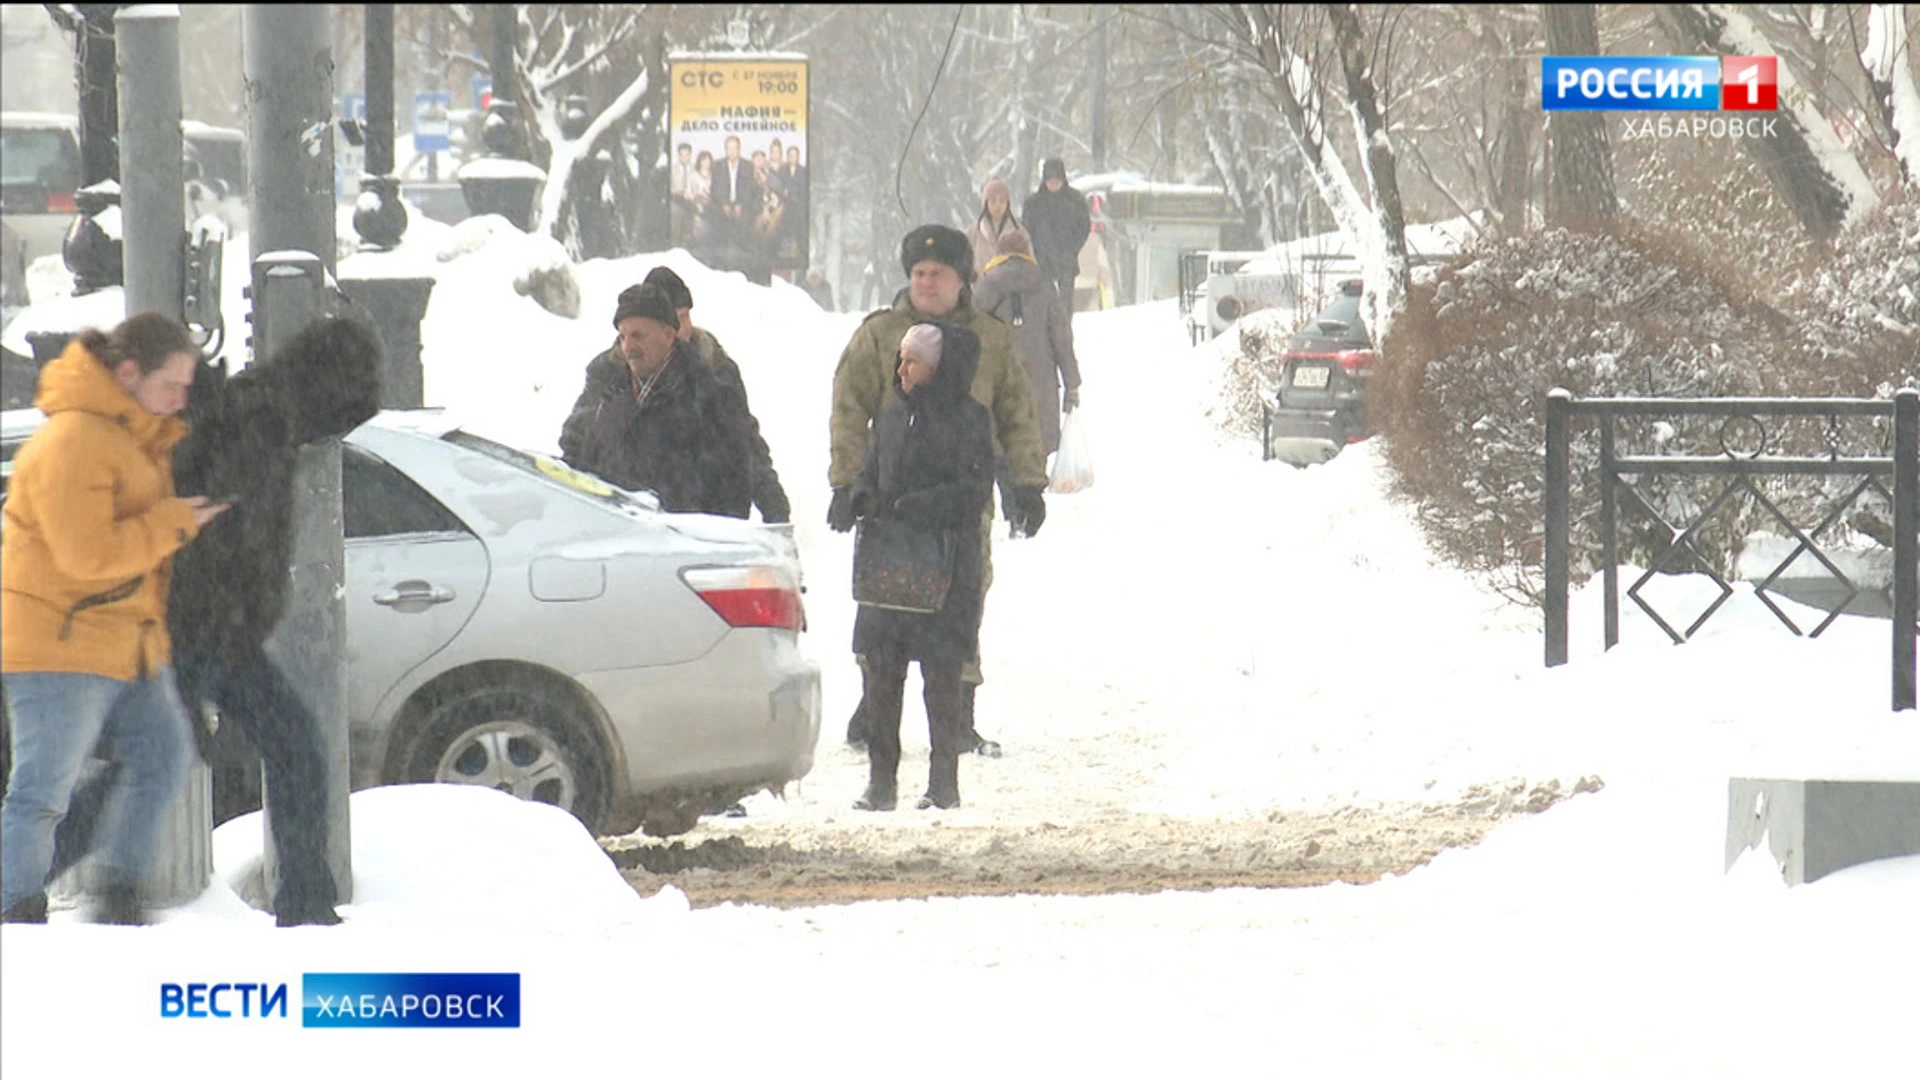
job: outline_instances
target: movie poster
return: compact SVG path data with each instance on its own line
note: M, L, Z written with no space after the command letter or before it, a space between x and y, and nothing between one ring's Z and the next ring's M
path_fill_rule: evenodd
M741 271L763 281L771 271L803 272L808 265L810 160L807 140L808 66L804 55L726 53L670 56L669 171L672 241L712 268Z

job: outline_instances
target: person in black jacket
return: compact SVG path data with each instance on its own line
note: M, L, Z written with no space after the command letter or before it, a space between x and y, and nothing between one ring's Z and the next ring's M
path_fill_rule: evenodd
M654 491L667 511L699 512L747 519L752 508L751 419L740 396L697 359L692 347L678 338L679 319L665 290L645 282L622 291L614 319L623 366L590 365L587 382L564 425L558 442L565 462L625 489Z
M862 521L889 518L948 534L955 554L951 583L939 611L926 614L862 605L856 617L852 649L864 657L865 700L869 723L869 784L856 809L892 810L896 803L903 693L909 661L919 661L932 750L927 791L918 806L948 809L960 805L957 773L966 727L961 682L962 668L976 656L983 593L980 521L989 503L993 478L991 415L970 393L980 357L980 339L966 327L922 321L910 327L901 340L893 389L877 413L861 470L852 487L852 510Z
M738 365L710 331L694 325L691 318L693 302L690 289L676 273L663 265L653 268L643 281L661 287L676 310L679 340L691 346L699 360L736 393L747 412L750 434L752 504L759 510L763 522L770 524L790 523L791 506L772 461L770 450L752 413L742 375ZM595 360L595 364L625 364L616 346Z
M288 609L293 544L294 474L300 446L346 434L379 411L382 348L371 327L353 318L318 318L293 336L278 352L230 377L196 380L196 396L185 413L194 429L173 455L176 481L183 489L239 500L176 561L168 619L182 694L188 702L207 701L253 745L264 765L265 801L272 818L280 875L273 908L279 926L338 924L335 883L328 865L327 783L317 719L263 646Z
M1030 237L1033 256L1049 281L1053 283L1070 315L1074 307L1074 280L1077 275L1079 255L1091 232L1091 218L1085 197L1068 183L1063 159L1049 158L1044 162L1042 187L1029 196L1022 207L1020 217Z

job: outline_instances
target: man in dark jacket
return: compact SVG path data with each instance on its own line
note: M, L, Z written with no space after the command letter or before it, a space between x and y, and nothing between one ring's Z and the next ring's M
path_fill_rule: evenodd
M746 411L750 429L752 503L760 512L763 523L784 524L790 521L790 504L771 460L770 449L751 410L740 369L710 331L694 325L691 319L692 296L689 288L679 276L666 266L657 266L642 280L663 289L676 310L679 340L693 347L699 360L738 395ZM625 366L617 345L591 363Z
M1024 201L1020 217L1030 236L1034 257L1046 277L1053 282L1069 313L1073 311L1074 295L1073 281L1077 275L1079 254L1091 232L1091 218L1085 197L1068 183L1063 159L1050 157L1044 162L1042 186Z
M624 365L617 369L590 366L586 385L563 426L559 441L565 462L629 490L652 490L666 510L748 517L752 507L751 421L742 398L697 360L692 347L678 339L679 321L670 299L660 287L642 283L622 292L614 319Z

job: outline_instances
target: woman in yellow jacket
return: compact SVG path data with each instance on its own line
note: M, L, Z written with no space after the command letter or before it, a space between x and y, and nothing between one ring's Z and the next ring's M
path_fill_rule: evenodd
M54 858L54 836L83 767L104 736L121 768L102 820L100 862L107 881L95 918L109 922L144 922L138 887L153 859L161 827L195 753L190 721L173 682L165 615L171 557L226 506L174 495L169 455L187 428L175 415L185 406L199 353L184 326L162 314L142 313L126 320L110 334L87 330L41 372L36 404L49 418L18 452L0 527L0 667L10 711L13 758L9 786L0 809L0 916L7 921L45 921L45 881Z

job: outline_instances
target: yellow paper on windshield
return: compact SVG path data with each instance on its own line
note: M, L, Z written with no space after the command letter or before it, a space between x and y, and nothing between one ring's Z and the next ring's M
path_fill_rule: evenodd
M535 454L535 464L542 473L562 483L592 495L606 497L614 495L615 491L611 486L595 477L566 465L562 461Z

